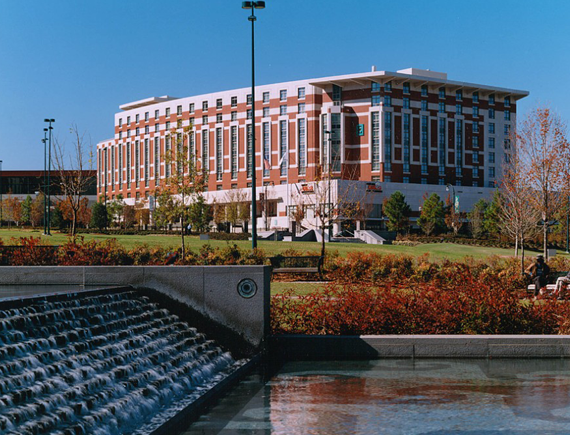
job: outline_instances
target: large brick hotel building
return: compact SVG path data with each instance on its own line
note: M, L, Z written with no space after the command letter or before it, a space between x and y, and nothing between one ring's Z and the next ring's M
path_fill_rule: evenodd
M445 73L410 68L396 72L378 71L373 67L371 72L265 85L256 87L255 119L257 184L274 188L276 227L287 227L287 211L293 186L312 182L320 165L326 166L330 155L333 177L342 180L379 183L383 191L373 202L380 205L383 197L398 189L406 193L413 208L417 209L425 192L442 192L447 184L453 185L462 199L463 210L483 195L488 195L501 179L501 166L511 151L510 134L515 125L517 101L529 94L525 91L448 80ZM98 143L98 194L112 198L120 193L129 201L151 197L155 188L168 173L163 156L171 148L171 129L178 128L194 156L209 168L208 200L223 195L215 192L251 187L251 88L244 88L185 98L155 97L123 105L115 116L114 138ZM183 128L190 125L192 130L186 134Z

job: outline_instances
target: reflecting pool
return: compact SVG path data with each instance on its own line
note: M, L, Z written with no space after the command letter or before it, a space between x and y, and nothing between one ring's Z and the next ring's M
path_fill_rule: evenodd
M197 421L181 433L187 435L219 433L228 434L500 434L570 434L570 361L556 359L542 360L504 359L500 360L394 360L319 362L294 362L286 363L271 373L260 371L246 378Z

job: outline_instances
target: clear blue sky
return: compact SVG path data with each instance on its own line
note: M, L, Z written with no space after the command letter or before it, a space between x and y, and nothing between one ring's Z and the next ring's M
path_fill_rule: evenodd
M56 118L54 134L62 141L70 141L69 126L75 124L90 137L93 144L113 136L113 117L121 104L152 96L170 95L181 97L250 85L250 61L251 27L239 0L182 1L116 0L81 1L73 0L0 0L0 156L4 169L43 169L43 118ZM570 74L570 2L565 0L551 1L498 0L478 1L444 0L439 1L335 0L266 0L266 10L258 11L256 27L257 84L368 71L373 64L381 71L415 67L447 72L450 79L528 90L531 95L519 105L519 115L538 105L548 104L566 120L570 120L569 78Z

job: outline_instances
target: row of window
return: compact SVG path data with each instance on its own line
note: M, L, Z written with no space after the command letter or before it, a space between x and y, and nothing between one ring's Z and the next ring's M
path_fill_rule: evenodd
M303 87L298 88L297 97L299 99L305 99L305 88ZM287 90L280 90L280 101L287 101ZM263 92L263 103L269 103L270 99L270 92ZM223 100L220 98L216 100L216 109L220 111L223 107ZM237 96L231 96L231 107L237 107L238 102L237 100ZM177 116L182 116L183 105L177 105ZM208 111L208 101L202 101L202 111ZM195 113L195 103L189 103L189 113ZM246 98L247 105L251 105L252 101L251 94L248 94ZM171 115L171 108L165 108L165 116L168 117ZM155 110L154 114L154 118L159 119L160 114L159 110ZM150 114L149 112L145 112L144 116L145 122L149 120ZM140 114L135 114L135 123L139 123L140 119ZM131 116L127 116L126 121L127 126L131 124ZM119 127L122 127L122 118L119 118Z
M381 84L377 82L371 82L371 90L373 93L381 91ZM421 85L421 97L428 97L428 85ZM446 91L445 87L439 87L439 98L443 99L446 98ZM460 90L456 90L456 101L463 101L463 90L459 89ZM410 94L410 83L406 82L403 85L403 94ZM391 82L384 83L384 92L392 92L392 86ZM473 103L479 103L479 95L478 91L474 91L472 95ZM488 100L490 105L495 105L495 94L490 94ZM506 96L504 99L504 107L510 107L510 96Z

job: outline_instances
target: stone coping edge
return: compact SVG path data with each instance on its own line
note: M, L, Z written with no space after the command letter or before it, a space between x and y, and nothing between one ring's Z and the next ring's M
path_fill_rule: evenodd
M287 360L345 360L399 358L570 358L570 335L412 335L320 336L298 335L269 336L268 342L270 356Z

